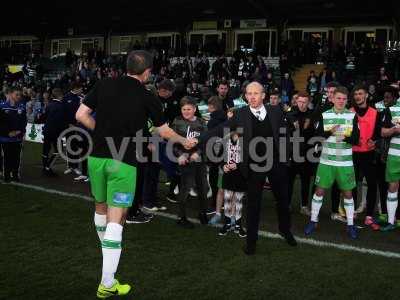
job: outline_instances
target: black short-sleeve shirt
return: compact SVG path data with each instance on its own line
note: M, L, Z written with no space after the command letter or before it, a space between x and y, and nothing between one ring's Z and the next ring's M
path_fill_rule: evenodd
M91 155L95 157L106 158L112 158L134 166L137 164L136 151L142 148L131 139L141 133L142 137L146 129L149 118L155 127L159 127L165 124L161 102L136 79L127 76L116 79L107 79L98 82L85 98L83 103L90 108L95 111L96 124L93 135L93 150ZM127 144L126 151L122 151L126 144ZM137 154L141 157L141 152ZM120 155L114 155L119 152Z

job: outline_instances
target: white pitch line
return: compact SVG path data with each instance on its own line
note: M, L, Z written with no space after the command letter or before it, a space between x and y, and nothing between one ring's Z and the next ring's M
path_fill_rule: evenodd
M306 238L296 237L297 242L301 244L305 244L318 247L323 247L332 248L345 251L355 252L374 255L389 258L395 258L400 259L400 253L373 249L367 248L358 247L345 244L337 244L337 243L321 241L313 239ZM62 196L71 197L82 199L89 202L93 202L93 198L80 194L74 193L70 193L52 189L49 189L42 187L34 185L19 183L12 183L12 185L26 188L38 191ZM277 239L283 239L279 234L263 231L259 231L259 235L266 238ZM177 216L172 214L161 212L156 212L153 214L160 216L170 219L177 219ZM189 219L193 222L198 224L200 222L196 219Z

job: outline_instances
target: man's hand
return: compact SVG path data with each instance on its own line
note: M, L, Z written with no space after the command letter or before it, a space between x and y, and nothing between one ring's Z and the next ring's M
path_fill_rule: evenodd
M154 152L156 151L156 146L154 145L155 144L149 143L147 147L149 151L153 153Z
M188 160L187 155L181 155L178 159L178 165L182 166L186 165L189 161Z
M336 142L341 142L345 139L345 135L343 134L339 134L341 135L336 135Z
M226 174L227 173L229 172L237 169L237 165L236 163L232 163L230 164L226 164L223 166L223 170Z
M12 131L10 132L9 133L9 137L14 137L18 136L21 132L22 131Z
M308 129L310 125L311 122L309 118L306 118L304 124L303 128L306 129Z
M367 142L367 145L370 150L372 150L373 149L375 145L375 141L371 140L370 138Z
M191 139L185 139L182 144L183 145L185 149L189 150L193 148L198 144L198 140L194 138L189 138Z
M299 123L300 122L296 121L292 123L294 124L293 125L296 130L299 129Z
M237 164L235 163L230 163L232 164L228 164L228 166L230 169L232 171L237 169Z
M196 153L193 153L190 157L190 162L199 162L200 160L200 156L199 154L195 152Z
M231 171L228 164L227 164L223 166L223 169L224 173L227 173Z
M330 131L331 131L332 135L336 133L336 132L340 127L340 125L334 125L336 126L332 127Z
M289 109L289 105L288 105L285 103L283 107L284 112L287 112Z

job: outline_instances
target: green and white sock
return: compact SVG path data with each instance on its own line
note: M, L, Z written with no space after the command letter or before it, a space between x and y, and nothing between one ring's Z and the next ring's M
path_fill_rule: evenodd
M395 224L395 217L398 204L398 194L397 192L393 193L388 192L387 201L388 220L388 224L389 223L393 225Z
M96 230L101 243L103 241L105 232L106 231L107 221L106 215L103 215L95 213L94 217L94 221Z
M318 218L320 210L322 206L323 201L323 197L322 196L318 196L315 194L314 194L312 199L311 212L311 221L314 222L318 222Z
M102 283L105 287L109 288L113 286L114 282L114 275L117 270L120 258L121 252L121 248L122 234L123 228L120 224L114 223L108 223L102 244L103 261L102 278Z
M353 198L349 199L344 199L344 208L346 212L347 224L348 226L354 225L354 202Z

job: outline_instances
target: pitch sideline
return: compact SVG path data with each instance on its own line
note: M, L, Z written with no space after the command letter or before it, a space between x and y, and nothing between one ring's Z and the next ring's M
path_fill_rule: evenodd
M355 252L373 255L389 258L395 258L400 259L400 253L373 249L367 248L358 247L345 244L339 244L331 242L320 241L313 239L297 237L296 235L296 239L298 243L310 245L318 247L322 247L331 248L337 249L345 251ZM70 193L52 189L48 189L43 187L34 185L19 183L11 183L11 185L17 186L34 190L51 194L82 199L89 202L93 202L93 198L79 194L75 193ZM259 231L259 235L266 238L277 239L283 239L279 234L272 233L265 231ZM171 219L177 219L176 215L160 212L156 212L153 214L160 216ZM200 222L196 219L189 219L196 224Z

